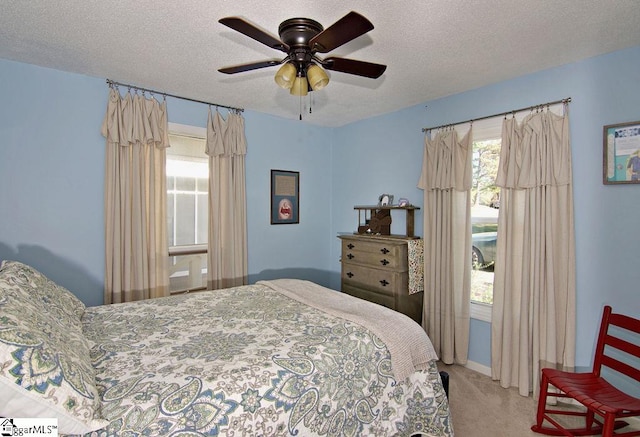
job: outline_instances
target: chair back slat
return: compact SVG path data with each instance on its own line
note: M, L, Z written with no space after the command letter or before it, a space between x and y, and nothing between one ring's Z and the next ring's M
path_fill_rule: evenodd
M640 358L640 345L635 344L621 338L610 335L609 334L605 340L605 345L607 345L639 358Z
M636 319L626 315L620 314L612 314L609 320L609 324L640 334L640 319Z
M600 375L601 367L604 366L636 380L640 383L640 368L632 366L636 363L640 364L640 320L621 314L613 314L611 306L605 306L603 312L601 324L595 351L594 364L593 370L596 375ZM613 326L627 330L634 339L630 341L621 337L623 331L612 333L610 329ZM616 350L621 351L634 359L633 363L622 362L620 354L614 354ZM637 344L632 342L636 340Z
M602 366L604 366L614 370L636 380L636 381L640 382L640 370L629 365L623 362L609 356L603 356L602 361Z

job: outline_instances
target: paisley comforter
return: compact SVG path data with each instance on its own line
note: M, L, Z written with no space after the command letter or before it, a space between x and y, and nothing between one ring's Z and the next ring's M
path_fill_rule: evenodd
M395 377L390 350L380 337L360 324L330 314L286 295L269 281L258 284L138 302L87 308L82 319L84 333L90 344L103 417L110 424L93 435L258 436L408 436L420 433L426 436L453 436L448 404L435 362L431 360L398 381ZM390 310L383 309L389 317L405 317ZM358 300L358 306L374 305Z

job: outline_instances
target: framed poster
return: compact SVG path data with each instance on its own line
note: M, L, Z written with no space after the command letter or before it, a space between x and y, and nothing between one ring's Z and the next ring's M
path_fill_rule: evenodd
M603 131L603 184L635 184L640 183L640 121L609 125L605 125Z
M381 194L379 197L378 206L392 206L393 204L393 200L394 196L389 194L384 193L386 194Z
M271 170L271 224L295 224L299 223L299 172L279 170Z

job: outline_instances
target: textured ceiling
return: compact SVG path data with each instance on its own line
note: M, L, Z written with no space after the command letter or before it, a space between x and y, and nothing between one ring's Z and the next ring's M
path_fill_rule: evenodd
M518 76L640 44L640 0L423 0L391 1L351 0L296 1L146 0L1 0L0 5L0 58L12 60L103 78L187 97L261 112L292 119L298 119L300 100L276 85L273 79L277 66L228 76L219 72L221 67L270 59L282 59L284 55L218 23L218 19L227 16L240 16L276 36L279 23L291 17L312 17L327 27L352 10L365 16L376 26L372 31L338 48L326 56L339 56L389 65L385 73L377 80L329 71L331 83L322 90L311 93L313 113L304 112L305 122L323 126L338 126Z

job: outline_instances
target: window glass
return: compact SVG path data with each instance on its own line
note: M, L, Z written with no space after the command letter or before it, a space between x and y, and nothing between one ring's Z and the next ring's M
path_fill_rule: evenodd
M199 177L196 179L197 191L207 193L208 191L208 186L209 182L208 177Z
M171 246L174 239L175 227L175 197L174 178L169 177L167 183L167 232L169 236L168 241L168 245Z
M171 245L176 246L196 244L196 207L195 196L193 192L185 193L178 192L175 196L176 200L175 205L174 219L176 224L175 229L175 235Z
M196 201L198 205L196 209L197 213L196 224L197 222L195 244L207 244L208 234L208 193L202 194L197 194Z
M206 288L208 227L208 190L209 186L208 169L208 158L205 152L205 131L191 126L174 125L170 124L170 132L169 136L170 146L167 150L167 233L169 250L170 280L170 289L172 293Z
M491 314L492 310L495 255L497 244L497 236L498 216L500 205L500 195L499 188L495 186L495 179L499 162L499 154L501 146L502 117L493 117L476 121L472 123L455 124L454 128L460 138L467 134L471 128L473 139L471 206L472 240L470 316L475 319L491 322Z
M187 245L206 244L207 240L208 202L208 156L204 153L205 147L205 139L171 133L169 137L171 146L167 150L167 209L168 243L169 247Z
M475 141L473 145L473 183L471 192L472 248L471 302L489 304L493 304L493 285L500 197L499 188L495 186L495 179L497 172L501 142L499 138L480 141Z
M196 179L193 177L176 177L176 190L189 192L195 194L196 188Z

